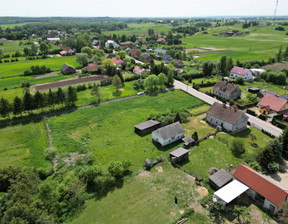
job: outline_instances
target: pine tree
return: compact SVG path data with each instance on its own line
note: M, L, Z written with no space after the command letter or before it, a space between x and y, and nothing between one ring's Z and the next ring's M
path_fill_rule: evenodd
M63 107L64 101L65 103L66 98L65 94L62 88L59 87L56 93L56 103L59 104L61 103Z
M122 84L121 80L118 75L115 75L112 79L112 84L116 89L117 93L119 89L122 85Z
M15 115L21 114L21 118L22 116L23 107L21 99L16 96L14 99L13 104L13 108L12 108L14 116Z
M0 115L5 118L8 115L9 120L10 118L9 114L11 110L11 106L8 100L7 100L2 97L0 101Z
M230 71L233 67L233 59L231 58L229 58L227 62L227 71Z
M174 71L170 70L168 73L167 79L169 80L167 82L169 87L175 86L174 85Z
M41 107L42 107L42 112L43 112L43 108L42 106L43 104L43 99L44 101L42 94L38 91L37 91L34 96L34 108L37 109Z
M76 89L70 86L69 85L67 95L67 99L68 105L72 106L73 105L74 105L77 99L77 96Z
M49 90L47 98L47 101L48 105L52 106L53 108L54 111L54 105L56 101L56 94L53 92L52 91L50 88Z
M26 91L23 98L23 106L24 110L29 112L29 110L32 114L34 108L34 104L33 97L29 91Z
M181 124L181 117L179 112L177 112L175 116L174 122L178 122L178 120Z
M219 67L219 69L221 73L222 74L226 75L227 73L227 60L226 56L222 56L220 60Z

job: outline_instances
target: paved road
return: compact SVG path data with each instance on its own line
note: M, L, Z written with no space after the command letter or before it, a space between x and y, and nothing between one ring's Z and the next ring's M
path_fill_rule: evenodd
M258 129L262 130L262 129L271 134L277 137L278 137L282 134L282 130L281 129L276 127L268 122L262 120L258 118L246 113L246 114L249 118L248 120L252 126L256 127ZM181 89L209 104L211 105L215 102L219 102L221 103L222 102L208 95L198 91L194 89L190 86L187 87L187 85L179 81L175 80L174 85L176 90L177 89Z

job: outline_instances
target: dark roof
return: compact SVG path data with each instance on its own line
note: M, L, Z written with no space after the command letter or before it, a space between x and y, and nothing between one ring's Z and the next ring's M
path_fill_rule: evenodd
M178 135L182 133L185 133L185 131L180 122L175 122L175 123L168 125L164 127L160 128L155 131L154 132L158 133L164 140L169 139Z
M144 130L152 127L156 125L158 125L161 123L155 120L149 120L147 121L134 126L136 128L140 130Z
M175 150L170 153L170 156L176 157L177 158L182 156L189 152L189 151L181 147Z
M187 136L187 137L181 139L183 140L185 144L189 144L195 142L195 141L191 136Z
M286 95L281 95L278 97L286 100L288 100L288 94L284 94Z
M61 68L62 73L68 74L69 73L75 73L76 71L77 70L73 67L65 63Z
M256 91L260 91L260 88L254 87L250 87L246 89L249 91L249 90Z
M225 185L233 179L233 178L232 174L231 174L225 170L223 169L221 169L209 177L210 182L211 181L219 188L223 187Z
M241 92L241 89L237 86L230 83L226 81L218 81L214 86L215 89L219 89L219 90L227 93L231 93L235 90L237 90Z
M279 207L285 200L288 195L287 190L277 185L273 182L263 175L257 172L251 168L242 164L240 164L237 168L234 174L234 177L261 195L274 204Z
M262 92L263 96L268 95L274 96L278 96L278 93L276 91L272 90L267 90L263 89L262 91L261 89L261 94Z
M236 108L227 107L225 104L220 104L222 103L215 102L210 108L207 112L207 114L211 114L210 115L225 121L232 124L235 124L239 118L243 115L243 112L239 110ZM248 116L244 114L244 116L245 116L247 117Z

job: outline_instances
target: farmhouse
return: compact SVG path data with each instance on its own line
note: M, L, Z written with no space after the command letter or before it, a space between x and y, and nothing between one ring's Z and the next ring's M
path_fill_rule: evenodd
M143 62L147 63L151 62L152 58L149 54L143 54L141 57Z
M160 143L163 146L165 146L179 140L180 138L181 140L184 136L185 131L180 122L176 122L174 123L158 129L158 130L152 132L152 137L153 141Z
M243 77L245 81L252 81L254 79L253 72L252 74L251 70L235 66L231 69L230 74L230 78L236 79L236 78L240 76L241 77Z
M132 56L138 56L138 58L141 54L141 53L138 49L134 49L132 52Z
M237 86L230 83L226 81L219 81L214 85L213 90L213 94L219 96L219 97L223 97L228 100L232 100L236 99L241 98L241 96L242 90Z
M177 68L184 68L185 67L184 63L180 60L173 59L174 63L174 66Z
M112 60L114 63L114 64L118 66L119 65L124 65L125 63L125 62L118 58L113 57Z
M166 50L158 48L154 51L154 54L160 54L165 55L166 54Z
M145 69L138 66L137 66L133 69L133 73L139 75L143 75L144 74L146 70Z
M259 69L253 68L255 69L250 69L251 72L252 70L253 75L256 76L257 76L263 73L264 72L266 71L263 69Z
M120 47L120 45L118 45L115 41L111 40L107 40L106 44L105 42L105 47L108 48L110 48L110 46L113 46L114 49Z
M69 47L67 47L62 51L61 50L60 55L63 56L70 56L75 55L75 50L73 50Z
M288 109L288 107L287 100L277 97L267 94L262 98L258 104L258 109L260 113L265 114L279 113L280 112Z
M185 149L180 147L181 148L179 148L175 150L170 153L170 158L173 163L179 163L189 159L189 151Z
M100 64L98 64L94 62L95 63L89 63L86 68L90 74L92 71L96 71L98 69L99 65Z
M231 133L235 133L240 131L244 129L246 129L247 122L248 120L248 116L237 108L236 106L228 107L227 108L226 104L222 104L217 102L215 102L210 108L207 112L206 117L206 121L211 124L227 131Z
M126 47L131 48L133 47L133 43L131 42L124 42L120 43L121 48L122 47Z
M246 185L250 189L246 192L251 198L261 203L265 209L268 209L272 213L276 213L283 202L287 201L288 197L288 193L287 189L284 189L264 176L246 165L240 164L235 171L234 176L237 180Z
M135 134L136 133L140 135L144 135L148 134L157 129L161 126L161 123L155 120L149 120L147 121L134 126L135 130Z
M65 75L67 74L71 74L76 73L76 69L73 67L65 63L61 68L61 72Z

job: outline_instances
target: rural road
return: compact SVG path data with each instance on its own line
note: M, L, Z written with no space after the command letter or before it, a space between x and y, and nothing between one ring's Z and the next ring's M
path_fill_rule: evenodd
M275 136L275 137L279 137L282 133L282 130L279 128L269 123L251 115L246 113L246 114L249 118L248 121L249 121L251 125L260 130L264 129L263 130ZM222 103L222 102L208 95L198 91L194 89L190 86L187 87L187 85L179 81L175 80L174 84L175 88L176 89L180 89L194 96L211 105L215 102L219 102Z

